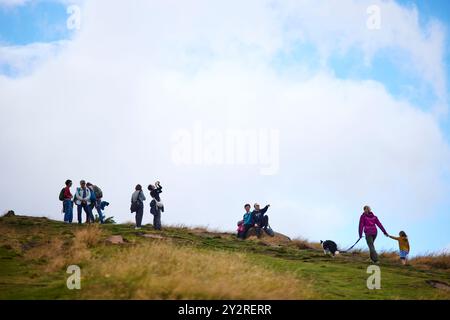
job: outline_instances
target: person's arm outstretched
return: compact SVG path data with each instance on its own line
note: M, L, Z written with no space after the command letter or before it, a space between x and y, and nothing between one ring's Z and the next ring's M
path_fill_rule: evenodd
M387 232L377 217L375 222L377 226L381 229L385 236L386 235L387 237L388 233Z
M261 215L264 215L267 211L270 206L271 205L267 205L262 209L260 211Z

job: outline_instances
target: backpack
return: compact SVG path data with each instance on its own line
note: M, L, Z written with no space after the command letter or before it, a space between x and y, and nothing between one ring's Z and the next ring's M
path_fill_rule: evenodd
M275 236L275 234L273 230L269 225L264 231L270 236L273 237Z
M245 227L243 222L242 220L238 222L238 226L237 231L239 233L241 233L245 231Z
M65 191L65 188L64 188L60 191L59 195L59 199L60 201L64 201L65 199L64 195Z
M101 189L97 186L93 186L93 189L95 193L96 198L98 199L103 198L103 194Z
M131 213L137 212L139 209L143 207L143 203L139 198L142 191L140 191L137 197L137 200L131 203L130 209Z

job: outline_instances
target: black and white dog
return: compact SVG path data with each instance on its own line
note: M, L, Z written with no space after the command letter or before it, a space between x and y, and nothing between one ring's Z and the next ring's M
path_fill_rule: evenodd
M338 247L337 249L337 244L333 241L329 240L323 241L321 240L320 242L324 251L324 253L325 255L330 254L333 256L339 254Z

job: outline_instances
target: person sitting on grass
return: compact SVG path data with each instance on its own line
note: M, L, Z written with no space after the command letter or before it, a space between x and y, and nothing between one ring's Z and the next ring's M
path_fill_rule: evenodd
M399 237L389 235L387 236L391 238L398 241L399 247L399 253L400 259L403 265L407 265L407 261L410 250L410 247L408 237L404 231L400 231L399 233Z

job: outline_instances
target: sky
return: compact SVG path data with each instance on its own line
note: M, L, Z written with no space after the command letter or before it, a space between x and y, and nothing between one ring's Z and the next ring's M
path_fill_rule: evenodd
M332 239L345 249L357 240L358 221L364 205L369 204L391 235L403 230L409 235L413 254L449 250L450 135L449 102L450 49L449 45L450 5L447 1L325 1L321 0L177 1L137 1L127 2L68 0L0 0L0 211L62 219L61 204L57 197L66 179L90 181L103 189L105 199L111 203L105 214L120 222L134 221L128 207L135 184L147 185L160 179L163 190L162 199L166 208L162 224L200 226L234 232L245 203L272 204L268 212L273 229L293 237L303 237L314 241ZM380 235L376 247L386 250L397 249L397 243ZM147 202L143 223L152 222Z

